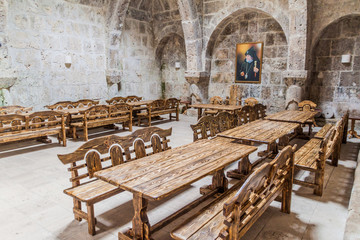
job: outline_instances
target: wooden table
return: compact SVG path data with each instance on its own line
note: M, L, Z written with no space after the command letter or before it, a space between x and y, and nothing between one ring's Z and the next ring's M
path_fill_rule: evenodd
M356 137L356 138L360 138L355 130L355 122L356 120L360 120L360 117L349 117L349 120L351 120L351 128L348 132L349 136L350 134L349 138Z
M140 100L142 101L128 102L126 103L134 108L135 107L139 107L145 105L151 104L154 100Z
M220 133L216 136L219 136L236 139L244 141L254 142L266 144L268 145L268 152L272 152L277 153L277 147L276 140L279 139L279 145L285 145L289 143L288 135L290 132L298 128L301 124L286 122L279 122L267 120L257 120L234 128Z
M202 140L186 145L148 156L141 159L123 164L104 170L94 173L96 177L133 193L134 216L132 222L132 229L124 234L119 232L119 239L150 239L151 232L154 232L179 215L180 209L175 215L167 218L151 227L147 215L147 211L148 201L157 201L175 193L194 182L210 174L214 174L212 184L208 187L213 193L222 192L228 188L228 182L224 174L224 168L228 165L240 159L248 161L248 155L258 149L255 147L234 143L232 139L220 138L221 137L208 140ZM184 208L188 211L193 208L194 204L191 204Z
M229 111L234 113L236 110L240 110L242 107L243 106L235 105L225 105L207 104L193 104L189 106L198 109L198 119L200 119L202 115L202 109L209 109L220 110Z
M269 115L264 119L276 121L287 122L298 123L303 124L307 122L307 120L312 119L317 113L318 112L306 111L300 111L292 110L294 111L285 110L287 111L283 111L273 114Z

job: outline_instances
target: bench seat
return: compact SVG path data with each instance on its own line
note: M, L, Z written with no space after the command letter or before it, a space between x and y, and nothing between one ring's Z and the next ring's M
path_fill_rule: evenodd
M318 138L321 139L325 138L326 135L330 130L333 125L329 123L325 124L315 135L314 138Z
M72 197L73 197L82 202L91 203L95 203L118 193L122 192L123 190L109 183L105 182L101 180L95 180L83 184L78 186L67 189L64 190L64 193Z
M95 127L107 125L118 123L124 120L128 120L129 117L128 116L124 116L122 117L117 117L109 119L104 119L94 120L90 122L88 122L88 127ZM85 124L82 122L73 122L75 123L71 123L71 126L81 127Z
M216 239L219 234L224 226L223 225L224 216L223 215L223 207L226 202L230 200L234 197L244 181L244 179L234 187L230 189L223 194L217 199L211 202L210 204L203 208L187 222L186 222L171 232L172 239L187 239L191 240L204 239ZM211 231L208 230L211 229Z
M294 156L294 160L295 164L298 168L306 170L313 171L317 170L317 167L316 160L319 156L319 152L321 149L321 144L322 140L314 138L310 140L296 152Z
M51 135L58 134L61 130L63 128L59 127L55 127L57 128L45 129L29 131L24 131L20 133L9 134L4 136L1 136L0 139L0 143L3 143L16 141L29 139Z

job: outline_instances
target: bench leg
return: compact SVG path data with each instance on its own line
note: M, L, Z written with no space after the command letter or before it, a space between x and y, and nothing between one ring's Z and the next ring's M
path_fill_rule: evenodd
M314 194L320 196L322 196L323 192L323 187L324 173L324 169L318 169L315 173L315 184L316 186L314 190Z
M334 151L332 155L332 165L334 166L338 166L338 160L340 156L341 149L341 139L339 139L340 142L335 145L334 147Z
M282 193L282 199L281 210L282 212L290 214L291 210L291 206L292 188L292 182L293 180L291 175L287 180L283 188Z
M95 219L94 212L94 208L93 204L89 204L88 206L87 204L87 210L88 220L87 218L88 224L88 232L90 235L94 235L96 234L95 227L96 220Z
M170 112L169 114L169 120L171 121L172 120L172 116Z
M176 110L176 121L179 121L179 113L180 111L179 106Z
M77 137L76 131L76 127L73 127L72 130L73 135L73 139L76 139Z
M84 133L84 141L88 141L88 131L87 127L84 127L83 131Z
M78 199L77 201L74 197L73 202L74 206L74 210L81 211L81 203ZM79 216L74 212L74 216L75 220L80 221L78 222L82 221L82 218Z

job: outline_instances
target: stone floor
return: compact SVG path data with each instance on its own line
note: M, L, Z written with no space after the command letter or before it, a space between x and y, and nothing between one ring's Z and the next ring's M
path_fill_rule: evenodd
M53 137L53 144L44 144L34 141L30 141L0 146L0 161L1 165L0 186L0 239L117 239L117 231L123 231L130 227L133 213L132 204L132 195L125 192L99 203L95 205L95 214L98 220L96 237L88 235L86 221L78 222L73 219L72 208L72 199L63 193L64 189L70 187L69 179L70 175L66 167L58 159L56 154L72 152L85 142L69 140L66 148L59 145ZM325 180L325 191L322 197L314 196L311 190L303 187L293 186L292 214L284 214L279 211L279 203L274 202L258 221L254 225L243 239L318 239L335 240L343 238L348 207L357 155L360 147L360 141L353 141L343 146L339 166L335 168L327 164ZM149 202L149 219L152 224L165 217L200 196L198 188L210 182L212 178L208 177L195 183L178 194L160 202ZM162 128L174 127L170 145L174 147L192 142L192 133L189 125L196 122L196 118L181 115L180 121L164 121L155 125ZM170 224L154 234L154 239L170 239L169 233L178 222ZM90 139L107 134L114 134L113 130L98 129L90 131ZM126 135L130 132L116 131L117 135ZM304 178L311 177L299 171L298 175ZM183 220L187 216L183 216L179 221ZM298 141L299 145L305 143Z

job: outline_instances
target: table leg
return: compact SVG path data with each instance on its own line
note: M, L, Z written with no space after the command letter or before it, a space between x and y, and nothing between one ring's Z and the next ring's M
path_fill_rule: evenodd
M231 178L240 179L240 180L247 176L251 171L252 167L252 165L249 160L249 158L250 157L246 156L238 162L238 169L232 170L227 172L227 177Z
M348 131L349 136L350 134L349 138L354 138L352 137L360 138L357 134L357 132L355 130L355 119L351 119L351 130Z
M130 235L132 235L133 239L150 240L150 224L148 219L147 212L148 200L144 199L141 194L137 193L133 193L133 198L134 216L132 222L132 230L130 231Z
M198 108L198 120L201 118L202 114L202 108Z
M201 187L200 190L200 194L204 195L214 190L214 189L218 189L218 192L221 193L226 192L224 191L228 190L228 181L224 173L224 169L219 169L221 170L216 171L212 179L212 184L207 186Z

